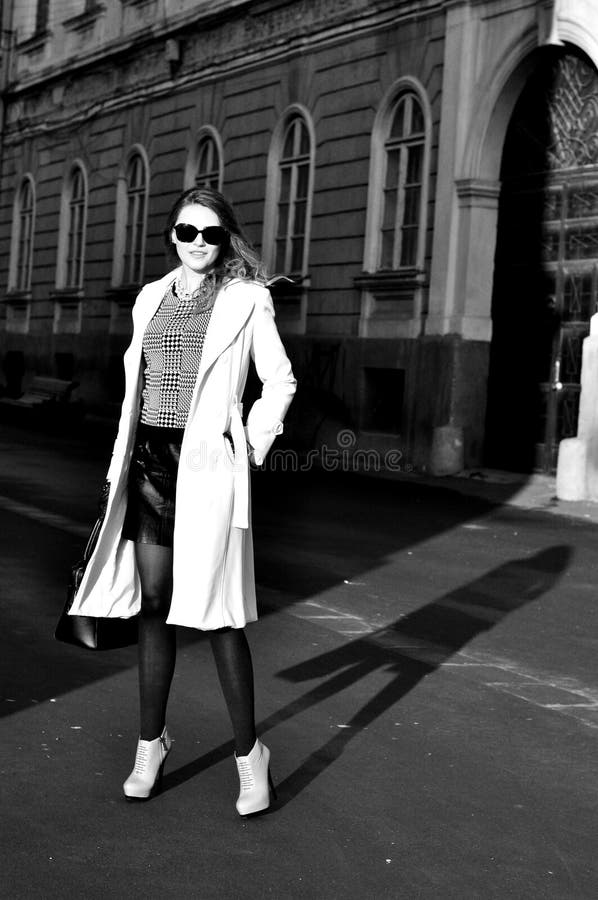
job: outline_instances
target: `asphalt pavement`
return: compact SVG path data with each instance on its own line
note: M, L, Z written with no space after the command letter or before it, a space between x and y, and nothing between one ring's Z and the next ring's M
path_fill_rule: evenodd
M271 754L279 798L266 815L242 820L234 809L237 784L231 737L208 644L199 634L182 628L168 724L175 739L160 795L147 804L126 804L120 788L133 763L136 739L137 694L135 648L96 654L56 643L51 634L63 601L67 568L80 553L108 461L107 444L5 426L0 433L0 527L3 565L0 574L0 656L3 676L0 769L2 816L0 895L9 898L175 898L351 900L593 898L598 894L596 741L598 730L596 506L561 503L549 478L522 479L484 470L440 481L413 474L388 480L349 472L254 473L252 486L260 621L247 629L256 668L258 729Z

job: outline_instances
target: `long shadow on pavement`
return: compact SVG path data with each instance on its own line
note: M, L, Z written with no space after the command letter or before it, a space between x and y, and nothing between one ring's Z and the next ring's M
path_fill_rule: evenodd
M253 482L257 588L283 589L287 605L319 594L351 577L384 564L393 553L498 509L490 502L412 483L385 482L349 473L256 473ZM67 571L74 560L80 557L83 540L44 523L3 511L2 568L0 575L0 645L3 661L3 696L11 700L0 705L0 714L5 716L136 666L135 647L104 653L91 653L53 641L53 630L64 600ZM180 629L181 643L201 641L202 637L188 629ZM36 503L36 496L21 498L15 484L15 497ZM44 499L44 508L52 509L49 496ZM261 603L261 616L272 611ZM77 492L76 469L71 490Z
M346 689L379 669L396 672L396 677L364 705L355 711L342 730L314 752L278 786L280 795L279 806L298 794L336 760L355 736L408 693L426 676L437 669L475 637L497 625L503 618L542 596L553 587L569 566L573 552L568 545L555 545L524 559L513 560L395 621L391 625L280 672L277 676L294 683L318 679L316 686L258 724L258 732L262 734ZM183 767L168 774L163 781L163 790L175 787L231 755L233 743L227 742Z

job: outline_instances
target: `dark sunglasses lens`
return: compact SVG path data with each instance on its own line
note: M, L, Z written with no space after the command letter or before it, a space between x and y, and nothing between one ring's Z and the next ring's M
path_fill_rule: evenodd
M210 245L220 245L224 243L227 235L226 230L220 226L208 226L201 230L192 225L183 223L178 223L174 229L178 240L184 243L192 243L201 232L204 242Z
M181 223L176 225L174 229L178 240L185 243L194 241L200 231L195 226Z
M220 226L208 226L202 230L202 235L205 243L212 245L220 245L225 242L226 232L224 228Z

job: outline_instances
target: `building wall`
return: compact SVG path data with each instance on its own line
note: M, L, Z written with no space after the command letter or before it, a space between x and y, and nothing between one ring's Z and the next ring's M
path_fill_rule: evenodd
M166 212L184 184L184 173L200 127L210 124L220 133L224 157L224 188L256 246L262 245L270 142L284 111L294 104L309 112L316 141L307 309L304 325L286 328L283 312L279 319L304 392L296 404L289 430L306 443L316 440L324 417L353 428L358 446L398 447L408 462L426 467L434 429L449 423L464 427L466 462L479 462L483 437L498 172L487 161L492 154L499 160L503 134L498 126L493 145L488 140L504 93L483 105L480 86L503 67L507 47L513 72L547 34L551 12L544 3L492 0L477 4L348 0L203 4L184 0L91 3L51 0L46 33L36 34L29 4L15 5L16 47L4 96L5 119L0 178L0 351L23 350L28 373L56 372L66 358L55 354L72 354L80 394L91 406L119 400L120 357L128 338L130 297L111 288L117 179L128 150L136 143L146 150L151 175L144 280L160 276L166 268L161 233ZM363 336L364 290L372 135L380 108L399 78L413 78L426 97L430 119L426 223L423 262L417 297L406 317ZM54 324L57 304L65 295L56 291L57 239L63 182L74 160L82 161L90 181L81 323L70 334ZM14 194L25 172L35 178L36 204L33 280L29 299L7 292ZM11 304L27 302L30 322L19 331L6 325ZM569 24L587 14L573 7L567 9Z

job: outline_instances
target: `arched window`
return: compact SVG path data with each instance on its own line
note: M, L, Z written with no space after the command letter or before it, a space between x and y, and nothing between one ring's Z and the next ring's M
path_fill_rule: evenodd
M223 152L221 139L216 129L211 126L207 125L201 128L189 153L185 170L184 181L184 189L195 187L209 187L219 191L222 189L223 175Z
M136 152L131 155L126 170L127 196L127 218L124 267L124 279L129 283L139 284L142 279L144 251L146 218L148 181L146 167L140 152Z
M389 118L388 134L385 143L385 174L383 192L383 208L381 221L378 268L393 270L416 265L418 258L419 240L423 215L422 204L426 134L424 116L419 100L413 91L406 91L399 97Z
M279 187L277 209L276 248L274 270L292 276L301 276L306 273L308 244L308 214L311 196L311 185L312 153L310 136L305 119L299 114L294 114L288 119L281 143L282 148L278 165L278 183Z
M287 333L304 333L306 327L307 307L309 246L315 160L315 135L309 112L298 104L289 108L279 121L274 131L269 152L262 251L266 265L273 274L288 276L293 281L279 280L271 286L280 329Z
M117 185L117 193L113 264L113 286L137 286L142 282L144 265L149 185L149 166L145 152L141 147L135 146L129 153L121 171Z
M59 239L59 247L57 271L57 288L62 289L80 289L83 285L83 274L87 209L87 178L81 163L76 162L72 167L65 181L63 190Z
M71 181L69 204L69 219L66 286L71 287L79 287L82 283L86 209L86 190L82 169L78 167L73 170Z
M195 184L199 187L209 187L218 190L220 189L221 175L221 170L219 149L213 136L206 133L199 139L197 150L197 168L195 176Z
M412 337L420 333L426 290L426 220L431 133L431 111L424 87L414 78L407 75L391 86L379 108L372 131L363 273L355 279L356 286L361 289L361 310L358 333L363 337Z
M35 203L34 184L31 176L25 176L22 180L16 194L13 212L13 229L9 275L9 290L28 292L31 288L32 258L35 212Z

